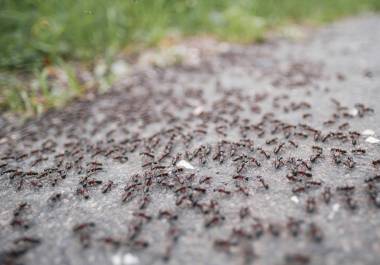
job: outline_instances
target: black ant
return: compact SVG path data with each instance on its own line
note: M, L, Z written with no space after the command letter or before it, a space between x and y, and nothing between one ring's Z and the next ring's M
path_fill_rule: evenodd
M243 180L248 181L249 180L248 177L241 175L237 175L233 176L233 178L234 180L238 180L245 181Z
M151 216L146 214L142 212L134 212L133 215L137 217L141 218L149 222L149 220L150 222L152 218Z
M311 259L310 258L309 256L302 254L287 254L285 258L286 264L290 264L293 265L295 264L300 265L304 265L309 264Z
M293 218L289 218L287 223L286 226L288 230L293 237L297 237L299 234L301 230L301 225L302 221L298 220L296 220Z
M259 181L266 190L270 189L269 188L269 185L265 182L262 176L257 176L257 177Z
M79 188L76 190L76 194L81 196L85 199L89 199L90 198L87 188L86 188L82 187L84 188Z
M326 187L322 193L322 196L325 203L328 204L330 201L332 196L331 189L330 187Z
M225 218L222 216L216 215L214 216L205 222L205 227L207 228L211 228L209 227L214 226L220 224Z
M346 123L341 124L338 128L339 130L343 130L348 128L349 127L349 123L346 122Z
M119 240L115 239L111 237L105 237L98 239L98 240L106 244L111 245L117 248L118 247L123 243Z
M349 209L353 211L357 209L358 206L356 202L352 197L352 196L347 195L345 199L345 201Z
M179 217L177 215L173 213L168 210L160 210L158 216L159 219L166 218L169 220L175 220Z
M380 181L380 175L376 175L376 176L369 178L365 179L364 182L368 183L378 181Z
M281 227L279 225L273 224L269 224L268 229L271 234L276 237L280 236L281 231Z
M74 226L73 228L73 232L75 232L75 233L83 230L86 229L95 227L95 223L93 222L89 222L85 223L82 223Z
M277 157L274 161L274 166L276 169L280 169L281 167L285 165L285 162L284 162L282 157Z
M376 160L373 160L372 163L374 167L376 167L380 165L380 159Z
M265 231L263 226L261 222L255 222L252 226L252 230L253 234L256 239L260 238L264 233Z
M248 197L250 194L247 188L240 186L238 186L238 190L237 188L236 192L240 192L246 196Z
M111 191L113 185L113 181L109 180L108 182L104 184L101 190L102 193L106 193L110 191Z
M308 213L312 213L316 212L317 208L316 200L313 198L308 198L306 202L306 210Z
M323 240L323 234L321 230L316 224L312 223L309 224L308 233L312 241L319 243Z
M274 154L278 154L281 150L285 144L286 143L283 143L279 144L275 149L274 147L274 152L273 150Z
M266 140L266 144L269 145L276 143L278 139L276 136L275 138L268 140Z
M296 148L298 148L298 144L291 140L287 141L293 146Z
M232 192L223 188L218 188L213 190L215 191L213 192L217 192L222 193L228 195L232 194L230 193Z
M54 204L55 203L59 202L62 198L62 194L60 193L56 193L51 196L50 197L48 200L50 202Z
M364 149L354 149L350 151L354 154L365 154L366 152L366 150Z
M226 240L218 239L214 241L214 247L221 250L226 251L224 252L229 252L231 247L235 246L236 244L236 243L229 240Z
M250 211L248 207L242 207L239 212L240 219L244 219L250 215Z
M257 148L258 151L266 157L266 159L270 159L270 154L266 151L261 148Z
M339 186L335 189L338 191L349 192L351 192L355 190L355 186L351 186L347 185L345 186Z

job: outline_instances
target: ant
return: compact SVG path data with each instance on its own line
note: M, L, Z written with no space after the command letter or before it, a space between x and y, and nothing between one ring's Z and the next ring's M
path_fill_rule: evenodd
M220 224L225 218L222 216L216 215L214 216L205 222L205 226L206 228L210 228L212 226Z
M374 167L380 166L380 159L376 160L373 160L372 163Z
M133 191L126 191L122 196L122 202L127 202L131 201L134 196L134 195Z
M306 171L300 170L299 170L295 172L297 173L295 174L310 178L312 178L312 173Z
M347 167L351 169L355 167L356 162L354 161L352 157L347 157L347 160L346 160L342 163L347 166Z
M218 188L213 190L215 191L213 192L217 191L215 192L223 193L227 195L230 195L232 193L230 191L223 188Z
M292 189L293 194L294 193L297 193L306 192L306 187L302 186L300 187L296 187Z
M287 256L286 254L285 260L287 264L295 264L304 265L309 264L311 259L310 258L309 256L302 254L288 254Z
M220 249L226 252L229 252L231 247L235 246L236 244L236 243L229 240L226 240L218 239L214 241L214 247L218 249Z
M281 150L285 144L286 143L282 143L280 144L276 147L275 147L273 152L275 153L273 154L278 154Z
M206 189L199 187L195 187L192 189L198 192L205 193L206 193Z
M79 195L81 195L84 199L88 199L90 198L87 188L83 187L84 188L79 188L76 190L76 194Z
M281 167L285 165L285 164L282 157L277 157L274 161L274 166L276 169L280 169Z
M259 238L264 234L265 231L263 226L261 222L257 222L252 225L252 230L253 234L257 240Z
M322 193L322 195L323 199L326 204L330 204L329 203L332 197L331 189L330 187L326 187Z
M351 186L347 185L345 186L339 186L335 189L338 191L349 192L351 192L355 190L355 186Z
M241 175L237 175L233 176L233 179L236 180L248 181L250 179L248 177Z
M79 235L79 240L83 247L85 248L89 247L91 238L91 235L89 229L95 227L95 223L91 222L87 223L84 223L74 226L73 231L76 235Z
M104 184L101 190L102 193L106 193L110 191L111 191L113 185L113 181L109 180L108 182Z
M62 194L60 193L56 193L52 195L48 200L48 201L52 203L56 203L62 199Z
M244 195L248 197L250 195L248 189L244 187L240 186L239 186L237 190L236 191L236 192L240 192L244 194Z
M312 114L308 113L306 113L302 115L303 119L308 119L306 118L312 117Z
M145 195L141 201L139 208L140 209L145 209L147 206L151 201L150 197L151 196L147 195L146 196Z
M380 181L380 175L377 175L375 176L364 180L365 184L366 183L378 181Z
M291 140L287 141L293 146L296 148L298 148L298 144Z
M75 232L76 233L85 229L91 228L95 227L95 223L93 222L89 222L85 223L82 223L74 226L73 228L73 232Z
M314 223L311 223L309 224L308 233L310 237L314 242L319 243L323 240L323 234L320 228Z
M314 198L308 198L306 202L306 210L308 213L312 213L316 212L317 208L316 201Z
M168 210L160 210L158 216L159 219L166 218L170 220L177 220L178 218L178 216L177 215L173 213Z
M136 249L144 249L148 247L149 246L149 242L142 240L136 240L132 242L132 247Z
M295 218L290 217L287 222L286 226L290 233L293 237L297 237L299 234L301 230L301 225L302 221L298 220L293 219Z
M38 238L28 237L21 237L16 239L12 242L15 244L18 244L22 242L27 243L33 245L37 245L41 244L42 240Z
M354 149L350 151L354 154L365 154L366 152L366 150L364 149Z
M281 231L281 227L279 225L273 224L269 224L268 229L271 234L276 237L280 236Z
M105 237L101 238L98 240L106 244L111 245L115 247L119 247L120 246L122 242L119 240L115 239L111 237Z
M244 219L250 215L250 211L248 207L242 207L239 212L240 219Z
M266 140L266 144L269 145L276 143L278 139L276 136L275 138L268 140Z
M258 150L258 151L266 157L266 159L270 159L270 154L266 151L264 150L260 147L256 149Z
M372 183L368 183L367 188L367 193L369 196L370 200L376 207L380 208L380 193L378 191L376 186Z
M237 228L233 228L232 232L231 237L243 238L250 239L252 238L252 234L248 232L243 229Z
M346 123L341 124L338 128L339 130L343 130L348 128L349 127L349 123L346 122Z
M259 181L266 190L270 189L269 188L269 185L265 182L262 176L257 176L257 177Z
M140 212L134 212L133 214L134 216L142 218L149 222L150 220L151 222L152 217L148 215L144 214L146 213Z
M345 201L349 209L353 211L357 209L358 206L356 202L352 197L352 196L347 195L345 199Z

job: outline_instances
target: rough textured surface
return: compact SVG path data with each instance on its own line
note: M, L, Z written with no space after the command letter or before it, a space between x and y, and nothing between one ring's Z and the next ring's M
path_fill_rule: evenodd
M181 66L140 70L119 85L119 89L90 101L74 103L63 111L54 111L18 127L2 119L0 133L0 264L210 264L380 264L380 180L379 143L371 143L362 132L368 129L374 130L373 141L380 132L379 106L380 78L380 17L369 16L343 21L321 30L305 41L296 43L283 40L247 47L233 46L217 56L205 57L200 67Z

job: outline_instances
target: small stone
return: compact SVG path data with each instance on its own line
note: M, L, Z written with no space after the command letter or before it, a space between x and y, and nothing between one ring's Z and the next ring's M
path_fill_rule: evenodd
M364 141L374 144L380 143L380 140L374 137L370 136Z
M177 167L182 168L191 169L195 169L190 163L185 160L181 160L177 163Z
M299 202L299 198L296 196L292 196L291 199L294 203L298 204Z
M375 132L374 131L370 129L367 129L365 130L361 133L362 135L371 136L375 134Z

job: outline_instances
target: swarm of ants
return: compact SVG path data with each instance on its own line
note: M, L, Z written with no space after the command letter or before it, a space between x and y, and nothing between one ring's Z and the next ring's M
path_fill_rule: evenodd
M89 203L95 197L99 200L117 196L120 209L131 208L128 227L121 236L96 236L100 226L91 220L75 223L68 235L84 249L106 246L144 251L155 245L162 246L162 262L168 262L172 259L183 236L193 236L183 226L181 221L187 211L200 217L205 233L229 227L229 232L222 237L211 236L210 244L213 250L228 255L242 254L245 261L260 259L260 253L255 250L254 244L265 237L275 240L303 240L311 244L321 244L330 238L321 225L309 220L334 203L341 203L350 214L355 214L361 207L380 208L380 159L367 159L369 152L359 132L355 131L351 123L353 119L364 119L373 113L373 109L363 104L357 104L358 115L354 117L343 103L335 99L331 100L331 118L318 125L313 124L312 104L307 101L296 102L284 92L276 96L265 93L252 94L240 89L227 89L217 82L215 87L219 97L208 99L202 89L186 88L181 93L168 89L157 90L147 83L142 90L136 88L124 96L115 92L101 97L105 102L113 98L112 103L93 107L89 101L78 102L64 112L53 111L18 128L8 127L1 129L1 136L15 134L16 138L1 144L0 183L2 188L11 189L17 194L57 189L48 199L48 205L53 208L65 203L59 188L69 180L76 185L70 196L84 204ZM250 202L254 196L260 196L271 203L270 195L278 192L279 184L288 197L297 196L304 202L295 207L302 218L291 216L276 219L264 218L252 209ZM39 223L33 223L33 201L26 201L14 206L13 215L9 224L11 230L32 231ZM0 259L14 265L27 252L44 243L44 238L22 237L15 241L16 248L3 251ZM350 185L342 181L327 181L321 168L324 163L342 172L355 174L358 164L367 168L368 178ZM144 233L151 225L160 222L168 225L162 242L145 239ZM312 254L298 253L284 253L284 262L288 264L308 264L312 259ZM112 167L127 167L132 163L139 166L133 173L126 171L124 182L107 175ZM152 207L158 192L174 198L173 207L169 209ZM300 116L297 122L292 123L280 117L291 114ZM241 198L241 205L226 206L226 201ZM264 105L272 106L272 111L262 112ZM204 106L201 111L194 111L198 106ZM358 195L364 195L366 200L359 199ZM304 155L297 156L302 148ZM205 173L210 167L215 170Z

